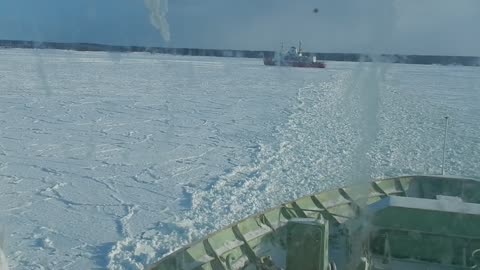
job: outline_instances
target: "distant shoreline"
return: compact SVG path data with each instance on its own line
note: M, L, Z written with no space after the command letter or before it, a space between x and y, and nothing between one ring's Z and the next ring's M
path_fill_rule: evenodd
M274 52L270 51L237 50L221 49L176 48L133 46L110 45L90 43L73 43L51 42L21 41L19 40L0 40L0 48L53 49L84 51L128 52L144 52L166 54L196 56L233 57L252 58L262 58L265 56L273 56ZM376 61L410 64L443 65L480 66L480 57L470 56L452 56L430 55L412 55L384 54L375 56L359 53L314 53L306 52L303 54L312 56L315 55L318 59L326 61L338 61L361 62L359 61L371 62L373 57Z

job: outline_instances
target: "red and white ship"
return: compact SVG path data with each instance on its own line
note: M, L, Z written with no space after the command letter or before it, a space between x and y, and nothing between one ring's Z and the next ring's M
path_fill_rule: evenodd
M274 57L264 57L264 64L270 66L286 66L299 67L322 68L326 68L325 62L317 61L316 56L303 56L301 48L301 42L298 50L296 47L292 46L287 53L284 53L282 49L280 52L276 53Z

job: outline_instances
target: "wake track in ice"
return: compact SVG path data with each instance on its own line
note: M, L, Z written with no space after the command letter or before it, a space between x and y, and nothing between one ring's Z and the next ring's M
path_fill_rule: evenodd
M111 269L140 269L182 246L198 239L235 221L300 196L319 191L340 184L349 178L352 152L356 142L351 120L354 114L347 91L352 91L350 73L332 75L331 80L315 84L307 83L297 91L296 103L288 120L284 125L277 128L277 145L258 144L254 163L244 166L239 166L221 177L207 189L200 191L195 191L191 193L192 208L178 214L170 220L161 222L155 227L134 238L127 238L117 243L109 255Z
M402 75L391 71L388 64L360 64L350 72L335 73L329 80L321 82L307 82L298 90L294 105L286 122L277 128L274 143L266 144L258 143L254 162L245 166L239 166L221 176L208 189L191 192L192 208L178 214L170 220L161 222L155 227L141 235L123 240L116 245L110 254L110 268L115 269L139 269L156 261L180 247L243 218L279 204L305 195L344 185L352 182L367 181L373 178L426 173L424 162L438 158L438 125L435 112L438 106L434 101L408 98L408 93L399 92L394 77ZM417 107L415 115L421 122L410 122L412 113L408 111L413 106ZM456 169L464 172L469 167L478 170L473 161ZM454 145L458 149L463 150L462 145ZM476 157L465 151L466 156ZM452 156L452 162L458 162Z

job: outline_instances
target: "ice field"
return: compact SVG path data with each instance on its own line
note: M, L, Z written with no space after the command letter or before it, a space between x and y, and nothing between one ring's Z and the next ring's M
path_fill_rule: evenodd
M475 67L329 62L326 69L312 69L264 66L260 59L218 58L157 55L138 53L127 54L46 50L2 49L0 53L0 240L3 229L6 253L11 269L141 269L177 248L241 218L300 196L357 181L411 174L439 174L441 169L444 117L449 117L445 171L451 175L480 177L480 69Z

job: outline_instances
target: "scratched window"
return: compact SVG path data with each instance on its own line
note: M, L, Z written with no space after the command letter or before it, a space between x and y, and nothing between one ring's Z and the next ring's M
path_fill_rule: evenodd
M1 0L0 5L0 270L13 269L337 269L410 269L450 269L478 267L479 247L480 188L475 179L480 178L480 2L476 0L369 0L365 1L289 0L143 0L85 0Z

